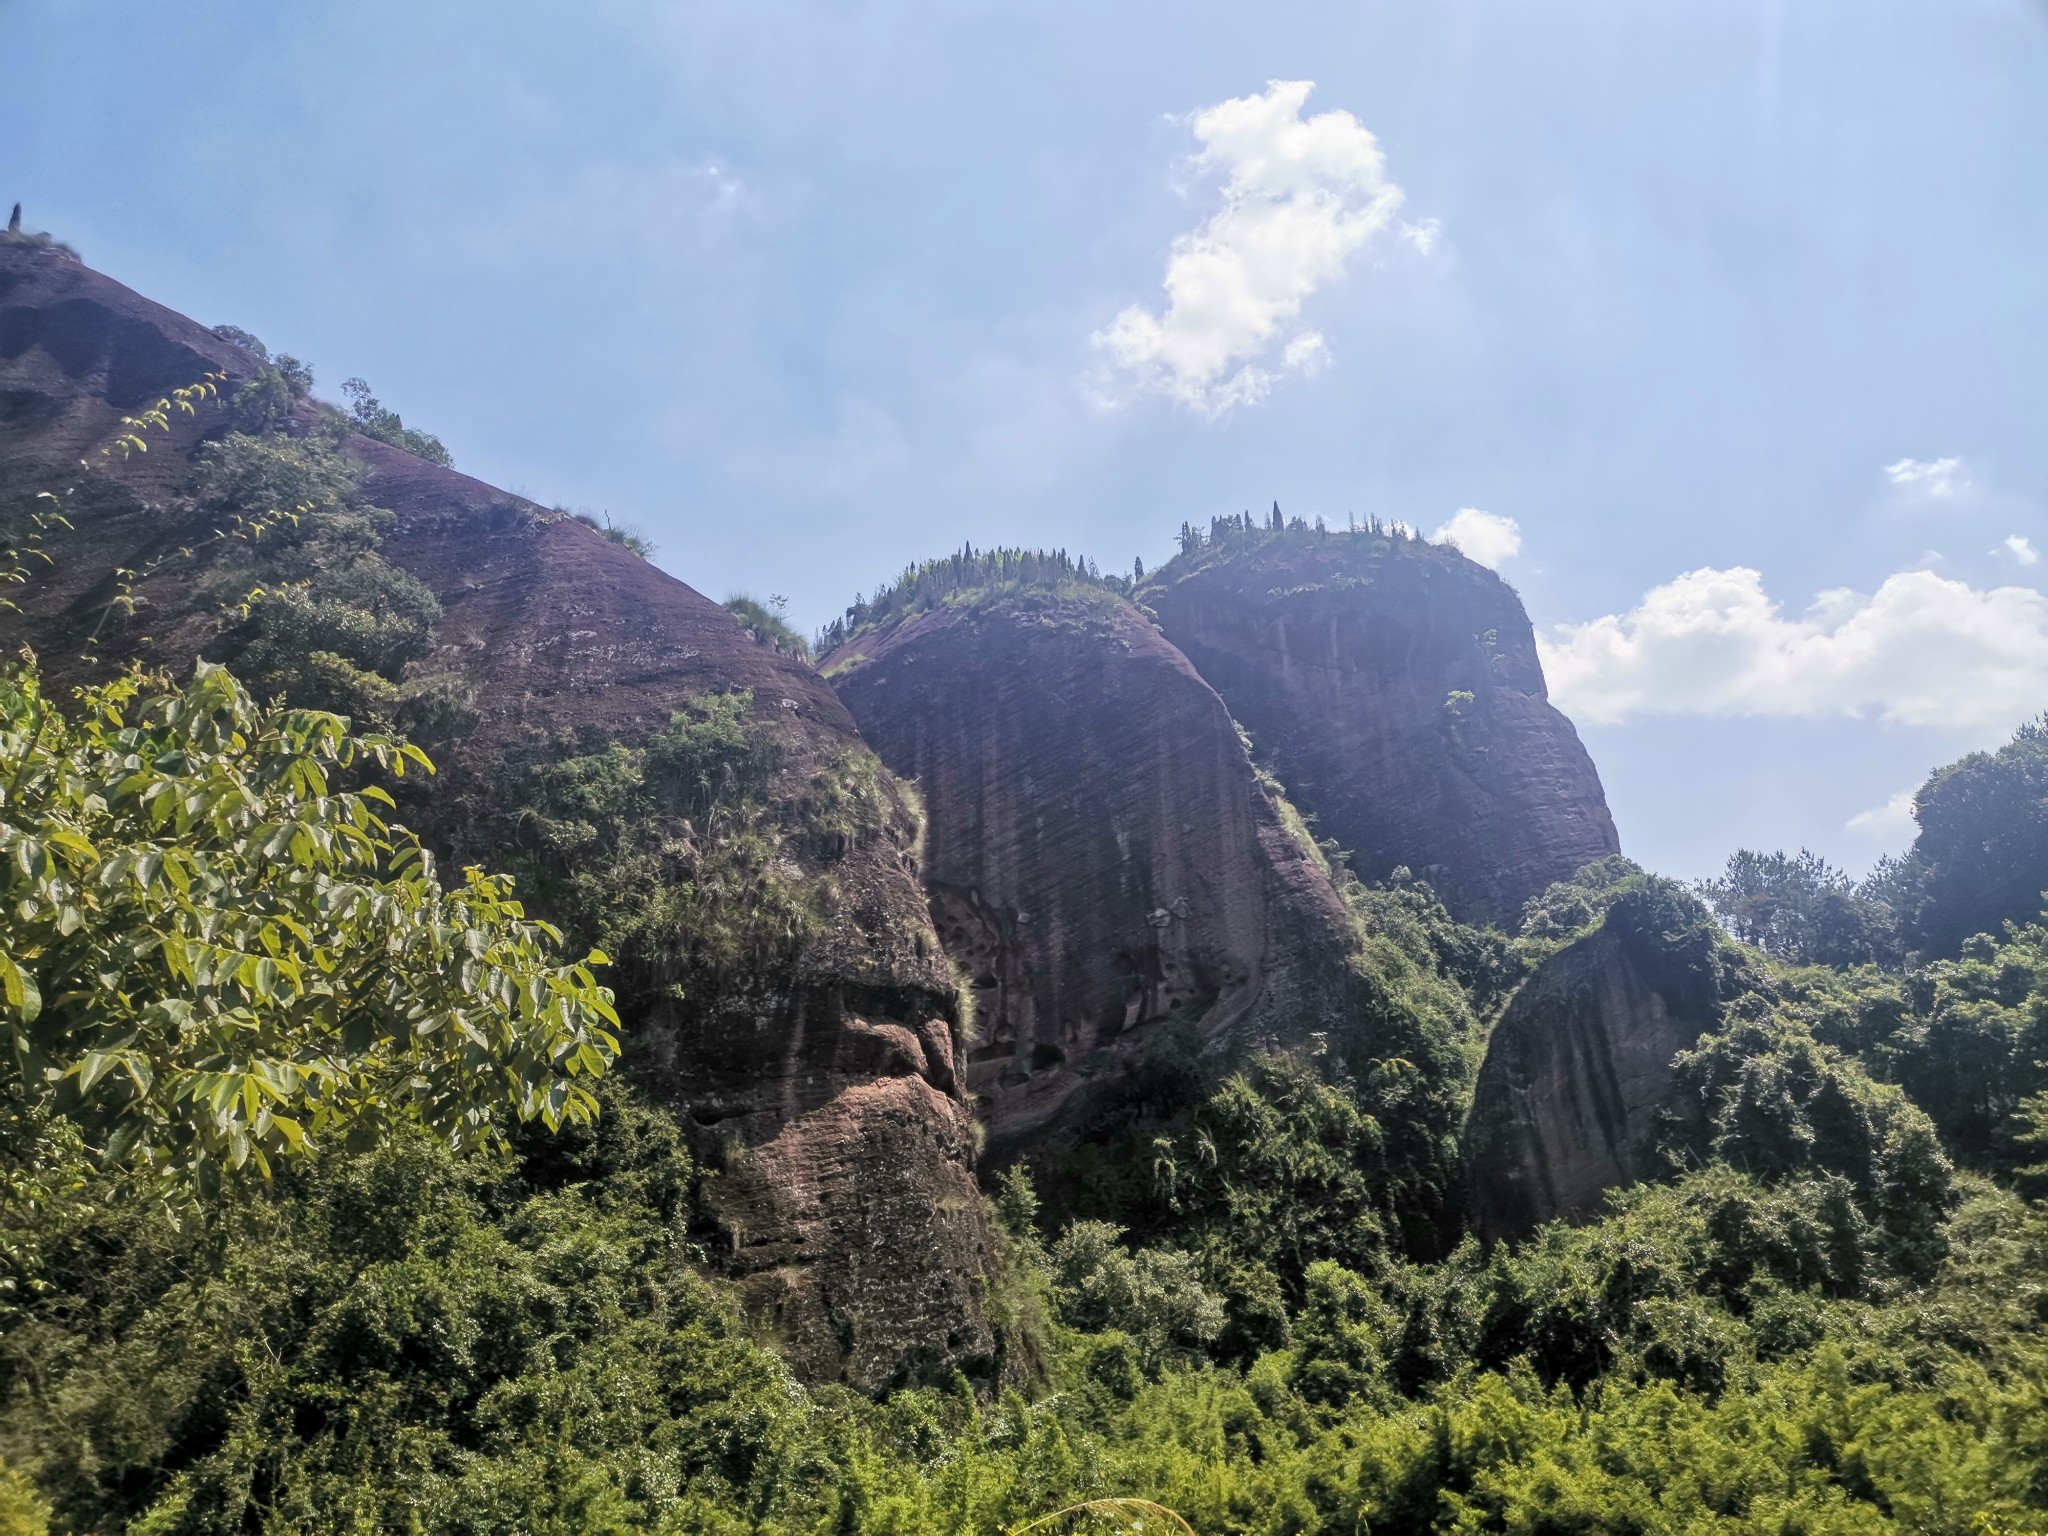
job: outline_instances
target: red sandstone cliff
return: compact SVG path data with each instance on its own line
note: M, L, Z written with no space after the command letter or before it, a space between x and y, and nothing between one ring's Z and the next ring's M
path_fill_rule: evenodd
M1359 876L1372 881L1403 865L1430 880L1453 915L1512 927L1526 899L1619 847L1599 779L1570 722L1549 704L1529 620L1509 585L1451 548L1378 533L1257 532L1180 557L1157 573L1139 594L1167 636L1223 698L1296 804L1352 855Z
M1601 1214L1606 1192L1668 1172L1659 1144L1696 1140L1705 1107L1681 1092L1675 1059L1726 1018L1732 1004L1760 993L1761 981L1752 963L1730 945L1699 901L1668 883L1637 877L1623 886L1595 928L1546 959L1515 995L1490 1037L1466 1121L1463 1146L1477 1230L1487 1239L1520 1238L1549 1220L1583 1221Z
M1607 1190L1631 1185L1660 1171L1653 1142L1658 1115L1670 1108L1674 1057L1694 1044L1707 1021L1676 1016L1666 999L1644 976L1617 935L1603 929L1554 956L1519 992L1492 1033L1465 1133L1476 1226L1488 1238L1521 1238L1550 1220L1582 1221L1600 1214Z
M971 1126L953 1054L954 989L913 870L914 818L898 815L889 834L796 854L840 892L836 921L767 985L704 1000L669 1018L628 1021L659 1037L663 1081L702 1145L725 1149L716 1205L726 1231L719 1258L779 1330L801 1371L870 1389L989 1360L994 1348L979 1292L988 1247L971 1170ZM695 697L744 687L778 736L790 782L862 748L852 717L811 670L754 643L722 608L589 529L493 487L360 437L364 498L398 514L381 553L429 584L445 609L435 637L475 687L475 728L443 749L443 789L479 820L439 829L462 853L491 857L490 767L507 751L583 726L631 742ZM146 453L79 479L77 461L110 436L119 418L216 369L243 380L258 366L250 355L47 246L0 244L0 495L76 481L75 530L52 540L57 565L0 624L8 644L32 640L57 672L76 671L78 644L106 603L110 573L196 536L162 509L202 436L225 429L216 409L181 418ZM207 632L189 574L176 561L144 588L140 622L120 634L113 649L183 668ZM315 409L300 402L300 430Z
M1299 1043L1321 1031L1340 1049L1364 1012L1350 955L1357 941L1342 902L1261 784L1221 699L1138 609L1100 588L1008 588L968 595L854 638L824 665L868 740L896 774L916 782L928 811L924 879L942 939L971 982L974 1005L967 1074L996 1150L1014 1149L1078 1121L1119 1086L1166 1020L1186 1020L1216 1052Z

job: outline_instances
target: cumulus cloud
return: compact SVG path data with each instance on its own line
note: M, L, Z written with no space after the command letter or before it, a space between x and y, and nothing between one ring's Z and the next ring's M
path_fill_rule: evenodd
M1981 590L1925 570L1893 575L1869 596L1844 589L1822 593L1802 616L1790 616L1767 594L1758 571L1739 568L1694 570L1650 591L1629 613L1555 627L1538 641L1553 695L1564 710L1596 722L1614 722L1644 714L1868 716L1917 727L1972 728L2002 725L2039 711L2048 695L2048 597L2032 589L2012 586Z
M1461 508L1430 536L1432 541L1454 545L1468 558L1479 564L1495 569L1520 553L1522 539L1518 522L1513 518L1494 514L1475 508Z
M2003 557L2023 567L2029 567L2037 564L2041 556L2026 536L2015 534L2007 537L1992 553Z
M1908 788L1895 793L1881 805L1852 815L1845 824L1847 830L1859 835L1892 841L1911 836L1917 829L1912 810L1917 790Z
M1903 458L1885 466L1883 472L1890 484L1906 493L1939 501L1952 500L1970 487L1970 478L1961 459L1957 457L1945 457L1927 461Z
M1189 125L1201 148L1192 159L1197 171L1222 175L1221 206L1204 224L1176 239L1169 254L1163 312L1130 305L1092 340L1138 383L1211 416L1263 399L1282 372L1312 372L1327 360L1328 348L1317 333L1291 330L1307 297L1340 275L1348 258L1395 221L1404 193L1388 179L1377 138L1346 110L1302 116L1314 82L1274 80L1262 94L1228 100L1193 114ZM1437 237L1433 222L1403 231L1425 252ZM1272 367L1262 363L1278 346L1280 357Z

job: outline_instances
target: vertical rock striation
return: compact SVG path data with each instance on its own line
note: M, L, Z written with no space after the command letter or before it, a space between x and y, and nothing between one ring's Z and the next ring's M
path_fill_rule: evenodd
M1619 847L1599 779L1570 722L1548 702L1531 626L1514 592L1497 575L1447 547L1380 533L1258 532L1184 555L1159 571L1138 596L1157 614L1160 628L1225 700L1292 799L1352 855L1359 876L1373 881L1404 865L1431 882L1455 917L1511 927L1526 899Z
M1481 1070L1466 1131L1476 1225L1488 1239L1520 1238L1549 1220L1582 1220L1599 1214L1607 1190L1630 1185L1657 1171L1653 1142L1656 1117L1669 1103L1672 1058L1696 1042L1704 1021L1674 1017L1665 999L1647 982L1617 937L1603 929L1556 954L1519 992L1494 1030Z
M854 638L824 665L867 739L897 775L916 782L928 809L924 885L946 949L963 969L974 1000L965 1072L998 1153L1077 1125L1121 1084L1165 1023L1182 1020L1215 1052L1298 1043L1323 1030L1339 1045L1365 1011L1350 917L1326 875L1261 783L1222 700L1135 607L1102 589L1068 586L974 592Z

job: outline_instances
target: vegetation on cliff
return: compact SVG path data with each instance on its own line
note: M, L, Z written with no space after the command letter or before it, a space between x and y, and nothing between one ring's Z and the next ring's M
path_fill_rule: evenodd
M915 817L886 781L873 757L856 749L819 763L796 762L782 736L754 712L753 696L745 691L704 696L643 740L626 741L598 732L520 752L508 760L494 792L496 818L506 831L492 845L537 904L619 959L619 984L636 1006L712 999L789 984L791 968L838 914L844 895L830 868L852 844L883 836L914 841Z
M1140 565L1132 578L1103 573L1091 559L1072 557L1065 551L1000 547L977 551L965 543L957 553L906 567L894 580L879 587L872 596L857 598L841 618L829 622L820 632L815 649L824 657L865 631L967 594L1037 587L1095 587L1127 596L1143 570Z

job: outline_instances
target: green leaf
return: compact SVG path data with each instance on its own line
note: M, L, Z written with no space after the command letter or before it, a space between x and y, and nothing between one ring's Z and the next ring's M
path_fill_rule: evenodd
M118 1052L95 1052L86 1053L78 1069L78 1083L80 1093L89 1093L96 1083L109 1071L122 1064L122 1055Z

